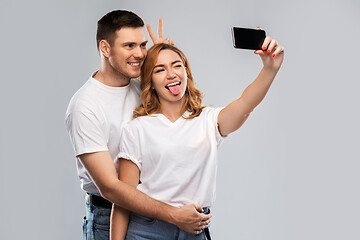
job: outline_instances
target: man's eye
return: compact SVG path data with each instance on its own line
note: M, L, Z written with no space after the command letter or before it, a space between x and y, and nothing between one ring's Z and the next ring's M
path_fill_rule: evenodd
M141 45L142 48L146 48L146 43L144 43L142 44Z
M134 46L134 44L127 44L126 46L130 48L133 48Z

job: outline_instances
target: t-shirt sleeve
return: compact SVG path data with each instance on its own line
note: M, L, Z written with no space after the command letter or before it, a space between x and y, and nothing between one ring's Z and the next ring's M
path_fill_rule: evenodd
M140 171L141 171L142 164L141 157L141 149L140 140L135 133L136 129L131 128L128 123L124 128L121 136L120 147L120 151L118 155L117 159L115 159L115 164L118 170L120 158L123 158L131 161L135 164L136 164Z
M215 135L217 143L218 146L226 137L227 136L222 136L219 130L218 123L218 116L220 112L223 108L224 107L215 107L217 108L210 107L208 110L208 119L210 120L209 123L211 125L210 127L215 131Z
M89 153L103 151L108 151L107 142L105 134L101 122L92 112L88 111L73 111L67 115L66 120L67 129L69 133L75 152L76 156L78 156L85 153Z

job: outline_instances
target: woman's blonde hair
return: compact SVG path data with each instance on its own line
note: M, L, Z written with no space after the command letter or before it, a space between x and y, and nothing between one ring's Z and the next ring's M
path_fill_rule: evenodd
M133 115L134 118L147 115L155 114L160 112L160 103L156 91L152 87L152 76L153 70L157 61L160 51L165 50L171 50L179 55L185 67L187 75L187 85L184 96L185 101L182 108L183 112L187 111L191 113L183 118L190 119L199 116L203 108L202 103L202 94L195 86L189 63L186 57L183 52L176 47L168 44L161 43L153 45L148 51L147 56L142 66L141 73L141 89L142 91L140 99L141 99L141 105L134 110Z

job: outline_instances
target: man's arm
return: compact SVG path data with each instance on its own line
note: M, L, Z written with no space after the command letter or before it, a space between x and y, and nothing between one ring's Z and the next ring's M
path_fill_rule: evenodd
M115 166L109 152L103 151L104 152L99 152L83 154L79 156L83 164L87 170L104 198L132 212L134 212L144 216L157 219L171 223L176 225L180 228L189 233L198 234L205 228L210 221L211 215L207 215L197 212L202 211L201 206L197 206L194 204L184 206L181 208L177 208L156 200L150 197L133 187L119 180Z

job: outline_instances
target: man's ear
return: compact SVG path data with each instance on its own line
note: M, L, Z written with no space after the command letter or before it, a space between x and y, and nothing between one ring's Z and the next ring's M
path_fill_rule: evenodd
M101 40L99 44L99 49L103 56L107 58L109 58L110 54L110 44L105 40Z

